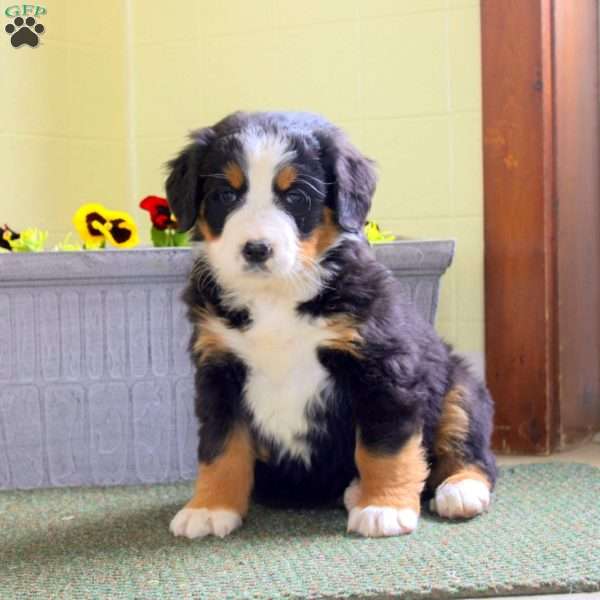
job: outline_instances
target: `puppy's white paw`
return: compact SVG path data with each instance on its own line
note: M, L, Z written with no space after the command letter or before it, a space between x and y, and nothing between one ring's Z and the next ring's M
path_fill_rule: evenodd
M453 483L443 483L436 489L435 498L430 501L430 510L436 512L439 516L452 519L459 518L470 518L482 513L488 509L490 502L490 492L487 486L481 481L473 479L466 479Z
M203 508L196 509L188 508L183 508L175 515L170 524L170 531L176 536L182 536L192 539L206 536L211 534L223 538L241 525L242 520L239 514L235 512L227 510L211 510Z
M418 514L411 508L398 509L391 507L368 506L363 508L357 507L352 508L349 512L348 527L348 532L355 532L367 537L376 537L401 535L410 533L416 529L418 521Z
M360 495L360 482L358 478L355 478L345 490L343 499L345 507L349 513L355 506L358 502Z

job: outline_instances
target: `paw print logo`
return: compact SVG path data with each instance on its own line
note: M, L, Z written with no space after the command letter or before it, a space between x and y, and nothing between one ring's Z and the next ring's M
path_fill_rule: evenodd
M43 25L39 23L36 24L34 17L28 16L25 20L19 16L14 19L13 23L7 24L5 28L6 33L10 35L10 40L13 47L17 48L23 45L28 45L35 48L39 42L39 35L44 33L45 29Z

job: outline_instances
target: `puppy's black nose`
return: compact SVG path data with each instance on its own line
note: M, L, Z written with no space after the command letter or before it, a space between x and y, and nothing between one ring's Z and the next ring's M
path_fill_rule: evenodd
M249 241L243 246L242 253L247 262L253 264L260 264L265 262L273 255L273 249L271 245L264 240L257 240L253 241Z

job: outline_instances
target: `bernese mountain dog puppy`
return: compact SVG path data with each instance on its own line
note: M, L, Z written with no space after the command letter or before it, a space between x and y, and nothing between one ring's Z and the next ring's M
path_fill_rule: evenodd
M393 536L415 531L422 500L430 498L430 508L443 518L470 518L487 510L496 475L495 461L489 447L493 408L489 393L468 367L400 295L393 275L376 261L362 232L376 183L373 164L352 145L342 131L317 115L302 113L237 113L210 127L191 133L191 142L170 164L166 195L182 231L191 230L202 243L184 297L193 326L190 348L196 367L196 411L199 422L198 475L194 496L174 517L169 528L176 535L196 538L212 534L223 537L241 525L251 499L277 506L317 506L343 500L349 513L347 530L366 536Z

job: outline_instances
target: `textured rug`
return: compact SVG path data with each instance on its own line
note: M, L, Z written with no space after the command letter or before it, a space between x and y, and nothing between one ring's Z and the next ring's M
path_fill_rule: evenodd
M191 493L191 484L111 488L64 489L0 493L0 599L63 598L67 599L234 598L443 598L505 594L595 591L600 589L600 470L584 465L545 464L503 468L491 512L468 522L447 522L425 513L416 532L406 538L364 539L345 533L346 516L343 510L299 511L275 511L254 506L244 527L228 538L191 541L169 535L168 521Z

